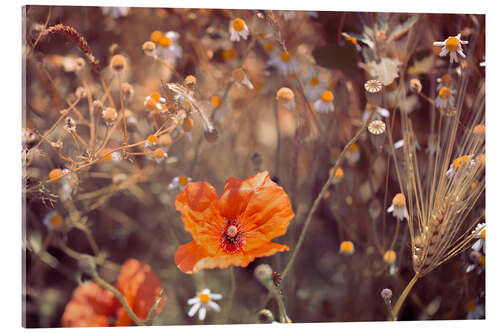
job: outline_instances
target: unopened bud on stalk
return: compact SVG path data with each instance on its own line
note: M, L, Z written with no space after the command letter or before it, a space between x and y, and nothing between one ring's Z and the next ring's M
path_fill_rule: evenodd
M386 304L390 304L391 303L392 295L392 290L387 288L384 288L381 292L380 294L382 298Z
M96 273L96 264L94 258L88 255L82 255L82 256L78 261L79 268L82 273L92 276Z
M127 82L124 82L122 85L122 92L124 96L126 99L130 99L134 94L135 91L134 90L133 86Z
M370 81L366 81L364 85L367 101L368 104L379 106L382 104L382 84L380 81L376 80L368 80Z
M266 284L270 282L271 281L273 272L271 267L267 264L261 264L254 270L254 274L255 278L261 282L261 283Z
M274 316L270 310L266 309L263 309L259 311L258 316L258 321L261 323L268 324L274 322Z
M189 88L192 89L193 89L197 82L196 78L192 75L187 75L184 81L184 85Z
M372 120L368 126L368 130L370 133L370 139L372 143L377 149L378 151L382 150L385 139L385 136L386 126L384 122L380 120Z
M121 54L117 54L112 57L110 62L111 66L114 70L118 72L123 70L125 66L125 59Z
M103 103L99 100L94 100L93 103L93 111L96 113L100 113L103 109L104 108Z

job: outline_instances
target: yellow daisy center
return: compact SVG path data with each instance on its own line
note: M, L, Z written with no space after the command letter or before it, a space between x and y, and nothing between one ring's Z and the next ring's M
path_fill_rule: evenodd
M398 207L401 208L406 206L405 198L404 194L400 193L399 193L395 195L393 199L393 203L394 207Z
M470 157L467 155L463 156L462 156L454 160L452 164L455 170L459 170L462 165L462 164L469 163L470 161Z
M209 294L204 293L200 293L198 297L199 297L201 303L206 303L210 301L210 297Z
M485 233L486 231L487 230L483 229L480 234L481 239L485 240Z
M178 182L179 185L184 187L185 186L187 185L188 181L188 177L186 176L180 176Z
M158 141L158 140L157 136L153 135L149 135L151 136L148 136L147 141L152 144L156 144Z
M267 42L264 47L267 52L268 50L268 52L272 50L274 48L274 44L271 42Z
M157 148L153 153L154 156L159 159L162 159L165 155L164 151L160 148Z
M150 37L153 42L157 44L159 44L160 41L163 36L164 36L162 32L158 30L152 32L151 37Z
M235 58L235 51L232 49L226 49L222 51L222 55L225 60L230 60Z
M327 90L322 94L321 99L325 102L332 102L334 98L334 97L333 93L329 90Z
M341 252L346 253L350 253L352 252L354 248L354 244L350 241L343 241L340 246L340 248Z
M313 77L312 79L311 77L310 84L311 86L316 87L319 83L319 79L317 77Z
M355 152L359 151L359 145L355 143L353 144L349 147L349 149L351 152Z
M159 102L160 98L160 94L157 92L153 92L150 96L151 99L157 102Z
M442 99L449 99L451 93L449 88L445 87L444 87L439 90L439 97Z
M458 50L460 46L460 42L458 38L454 37L448 37L445 43L446 48L451 52L454 52Z
M474 303L470 301L468 302L467 302L466 306L466 310L469 312L473 311L475 308L476 307Z
M289 62L291 59L290 54L287 52L282 52L281 55L281 60L284 62Z
M102 159L105 161L111 161L112 159L111 152L110 154L111 150L112 149L104 149L101 153Z
M49 176L50 179L56 178L62 175L62 170L60 169L54 169L50 171Z
M53 215L50 219L50 224L55 227L60 227L62 225L63 221L62 217L60 215L56 214L57 215Z
M170 46L171 42L171 39L166 36L162 36L158 43L159 45L163 47L167 47Z
M240 18L237 18L233 20L232 25L233 29L238 32L243 30L245 26L245 22L244 20Z

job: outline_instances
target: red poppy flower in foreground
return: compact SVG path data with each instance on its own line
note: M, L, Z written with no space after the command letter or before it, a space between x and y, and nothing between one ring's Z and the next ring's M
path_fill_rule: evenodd
M83 327L112 326L113 323L111 319L116 314L115 326L127 326L133 323L132 319L128 315L117 298L109 291L104 289L94 282L90 281L77 287L73 293L71 301L67 304L61 320L63 327ZM150 310L156 301L161 289L161 284L149 265L144 264L134 259L128 259L123 265L120 271L116 287L123 295L131 308L140 320L146 320ZM156 312L159 313L166 298L167 297L163 295Z
M270 240L286 233L289 222L294 216L288 196L282 188L272 181L266 171L257 174L243 181L232 177L226 181L224 191L219 197L211 184L204 182L189 183L176 199L175 207L181 213L185 229L194 237L192 242L179 246L175 254L175 260L179 269L187 274L195 273L202 269L219 267L224 268L233 265L245 267L257 257L263 257L272 255L278 252L289 250L288 246L274 243Z

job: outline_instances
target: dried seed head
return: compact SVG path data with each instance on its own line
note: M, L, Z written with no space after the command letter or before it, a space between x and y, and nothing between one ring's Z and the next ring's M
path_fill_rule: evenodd
M78 100L83 99L87 97L87 91L86 89L82 87L78 87L75 92L75 95Z
M279 287L282 279L281 274L277 272L273 272L272 275L272 280L275 287Z
M395 195L392 201L393 204L395 208L402 208L406 207L406 201L405 197L403 193L399 193Z
M124 82L122 85L122 90L123 96L127 99L131 99L135 92L133 86L127 82Z
M93 109L95 113L100 113L103 109L104 108L103 103L99 100L94 100L93 103Z
M290 88L286 87L281 87L277 92L276 97L278 101L284 104L291 102L294 98L294 94L292 90Z
M56 150L61 150L63 147L63 142L59 140L55 141L57 142L52 142L50 143L52 148Z
M111 107L106 107L102 112L102 117L108 126L112 125L117 118L118 115L115 109Z
M214 127L213 127L209 129L204 129L204 136L207 141L211 143L213 143L217 141L218 137L218 132L216 128Z
M254 275L257 280L264 284L268 283L272 278L272 274L273 272L271 267L267 264L260 264L254 271Z
M66 117L65 121L65 125L62 127L69 133L74 133L76 130L76 124L73 118L69 117Z
M156 46L155 48L155 43L151 42L152 41L148 41L144 43L143 42L142 48L146 55L149 56L155 56Z
M110 62L111 66L114 70L118 72L123 70L125 66L125 61L126 63L124 56L121 55L121 54L117 54L112 57Z
M380 105L382 100L382 84L380 81L376 80L370 80L365 82L364 86L366 94L367 100L367 102L373 105Z
M410 82L410 90L415 93L420 93L422 90L422 85L420 80L418 79L411 79Z
M263 309L259 311L258 316L258 320L260 323L267 324L274 322L274 317L271 311L267 309Z
M368 129L371 134L379 136L380 135L384 134L386 129L386 126L384 122L380 120L372 120L368 126Z
M197 82L196 78L192 75L187 75L184 81L184 85L189 88L192 89L193 89Z

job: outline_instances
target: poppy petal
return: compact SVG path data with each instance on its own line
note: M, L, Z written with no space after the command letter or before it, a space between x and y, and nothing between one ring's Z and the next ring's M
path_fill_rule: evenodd
M184 224L184 228L192 235L193 239L202 244L207 244L210 252L217 252L217 243L220 236L221 229L225 222L224 218L220 216L215 206L218 197L216 191L209 183L203 182L195 182L188 184L182 192L177 196L175 204L176 209L181 213Z

